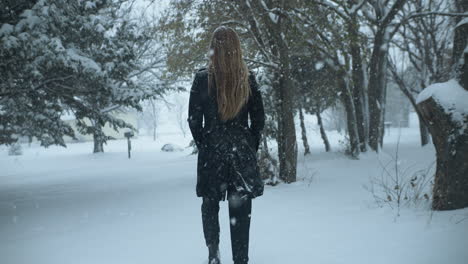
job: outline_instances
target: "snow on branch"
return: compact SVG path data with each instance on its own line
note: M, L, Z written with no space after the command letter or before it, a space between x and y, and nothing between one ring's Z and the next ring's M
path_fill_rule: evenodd
M425 16L434 15L442 16L457 17L468 17L468 12L464 13L459 13L445 12L431 11L427 11L429 12L424 12L412 14L408 17L406 18L408 19ZM465 21L465 23L468 23L467 19L461 21Z
M339 9L339 6L331 4L331 3L327 1L313 0L313 2L326 8L329 9L334 12L343 19L346 20L350 19L349 18L344 11ZM296 10L297 12L297 9Z
M273 69L277 69L278 67L278 65L274 63L269 63L256 60L245 58L244 60L248 62L249 62L262 65L266 67L273 68Z

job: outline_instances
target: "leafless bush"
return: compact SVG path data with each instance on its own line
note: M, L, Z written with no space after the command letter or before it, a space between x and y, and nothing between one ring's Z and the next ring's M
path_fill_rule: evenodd
M413 166L402 166L401 162L399 159L399 144L398 142L395 155L391 157L390 161L384 164L379 160L382 171L380 175L371 177L369 186L365 186L363 187L371 193L377 205L382 206L387 205L396 210L399 217L401 206L418 206L422 201L427 202L431 201L431 187L433 183L433 170L434 162L427 168L412 172Z
M309 163L306 161L304 161L303 164L303 173L301 178L305 183L306 181L309 188L315 178L318 173L317 170L314 169L310 167Z

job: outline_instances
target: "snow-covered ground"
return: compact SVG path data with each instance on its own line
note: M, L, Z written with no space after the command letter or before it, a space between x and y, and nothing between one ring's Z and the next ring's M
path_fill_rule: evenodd
M160 134L157 142L143 136L133 141L132 160L127 158L125 141L110 141L105 147L107 153L92 155L92 143L69 144L68 148L52 147L48 149L24 146L22 156L8 156L5 146L0 149L0 263L5 264L71 264L140 263L201 264L206 262L207 252L203 238L200 210L201 200L195 196L196 168L196 156L189 155L189 148L182 152L168 153L160 151L162 144L170 142L186 147L190 139L173 133ZM468 264L468 209L430 214L427 205L402 209L400 217L396 217L396 211L386 207L377 207L370 193L362 187L369 184L369 179L383 172L379 160L384 163L395 150L399 131L393 128L386 138L384 150L381 154L365 154L358 160L350 160L338 151L340 135L335 132L329 132L334 152L325 154L316 130L310 129L309 138L313 153L305 159L301 153L298 168L298 182L289 185L267 186L264 195L254 200L252 217L250 254L251 264L317 263L344 264L357 263ZM418 130L414 127L401 130L400 159L402 166L411 166L413 170L428 168L435 160L433 146L420 147ZM231 263L227 203L222 203L220 215L221 231L221 251L223 263Z

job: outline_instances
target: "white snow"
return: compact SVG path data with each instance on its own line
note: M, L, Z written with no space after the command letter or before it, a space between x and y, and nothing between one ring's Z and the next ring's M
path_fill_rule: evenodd
M268 14L271 21L276 24L277 23L278 23L279 16L271 12L268 13Z
M325 66L324 63L325 62L320 61L315 64L315 68L316 70L320 70Z
M156 143L145 137L132 139L132 160L127 158L127 144L125 140L111 141L105 147L107 153L91 155L92 142L71 144L67 148L51 147L47 149L23 145L24 156L7 156L6 147L0 147L0 262L8 264L33 263L37 264L168 263L175 264L206 263L207 253L203 236L200 211L201 199L195 196L196 168L196 156L189 155L189 151L167 153L160 150L163 144L172 142L185 147L191 139L160 127ZM397 129L388 129L384 149L380 155L370 154L363 155L360 160L350 160L340 153L338 141L344 137L335 131L327 132L335 152L325 153L315 123L306 121L313 154L305 158L299 148L298 182L265 188L265 195L253 201L250 248L250 259L253 264L316 263L347 264L351 263L408 264L420 263L429 264L465 264L468 257L466 242L468 235L468 209L431 213L425 206L418 208L403 208L398 219L392 209L376 207L372 197L362 186L369 183L369 178L382 172L379 161L385 163L396 148ZM420 147L418 129L417 124L402 130L399 160L416 171L430 166L435 159L433 146ZM229 218L225 201L220 211L221 239L220 250L223 263L232 263L229 235Z
M85 5L85 9L91 9L96 8L96 3L91 1L86 1Z
M42 20L37 16L36 16L32 10L28 9L27 9L20 16L22 19L16 24L15 29L17 32L21 32L26 26L30 29L33 29L36 25L40 24Z
M466 116L468 116L468 91L464 90L456 80L452 79L447 82L443 83L439 83L433 84L429 86L420 92L417 98L417 102L418 104L432 97L437 103L443 107L446 112L451 114L454 121L461 123L463 123Z
M78 52L80 52L73 48L69 48L65 51L70 58L72 60L80 63L80 65L84 67L86 70L100 74L102 71L101 67L92 59L78 54Z
M10 34L14 31L14 27L11 25L7 23L4 23L0 28L0 37L3 36L9 35Z
M468 17L465 17L455 26L458 27L460 26L468 23Z

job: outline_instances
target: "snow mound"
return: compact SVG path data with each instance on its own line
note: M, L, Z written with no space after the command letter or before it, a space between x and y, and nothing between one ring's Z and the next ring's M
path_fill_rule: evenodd
M452 115L452 119L457 122L463 123L466 116L468 116L468 91L464 90L460 85L455 79L453 79L448 81L448 82L432 84L419 93L417 100L418 104L432 97L438 104L442 106L447 113Z
M165 144L161 149L162 151L167 152L174 152L183 151L183 148L174 144Z

